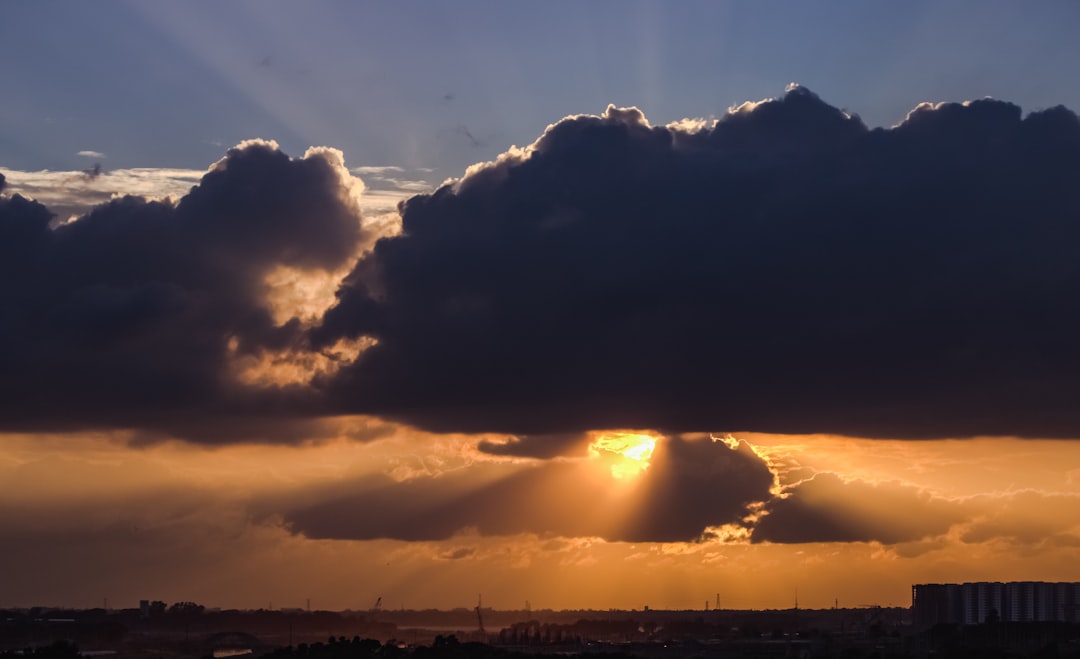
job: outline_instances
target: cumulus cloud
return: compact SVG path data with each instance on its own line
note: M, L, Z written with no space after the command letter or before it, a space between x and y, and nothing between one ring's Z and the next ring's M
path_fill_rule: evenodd
M652 126L638 108L608 108L601 116L575 115L551 125L536 142L469 168L464 177L401 203L411 190L424 189L423 176L393 167L361 168L382 186L366 196L379 208L361 230L358 183L332 148L291 159L266 142L240 144L206 174L173 176L175 192L156 200L113 196L121 169L80 182L73 206L103 203L70 222L65 207L39 203L57 179L5 172L7 196L0 200L0 290L10 311L0 319L0 429L121 427L192 436L294 435L286 418L318 436L321 415L373 415L431 430L512 435L517 440L481 445L487 453L541 458L581 450L580 432L604 428L658 428L670 433L715 430L919 437L979 435L1079 436L1080 281L1072 248L1079 238L1080 120L1063 107L1025 115L1013 104L991 100L917 106L899 126L876 130L795 85L781 98L736 106L718 121ZM303 304L299 273L319 273L318 304ZM289 283L280 296L304 311L282 315L268 281Z
M280 417L297 414L296 395L284 389L243 387L230 376L230 364L237 358L287 350L302 338L302 325L296 318L276 323L268 303L265 276L278 267L327 272L348 266L364 236L353 187L360 185L346 170L339 151L313 149L302 159L289 158L272 143L253 141L230 150L177 203L126 196L99 206L75 221L53 226L53 214L44 206L18 195L0 200L0 294L7 307L0 326L0 395L5 399L0 424L9 429L79 429L117 426L211 440L279 439L291 432ZM318 434L317 421L299 421L295 432Z
M639 110L610 108L603 116L573 116L551 126L536 143L469 170L465 177L403 204L403 234L380 242L347 279L313 339L318 346L346 337L368 336L379 343L322 385L339 410L383 415L431 429L547 435L607 427L821 432L878 437L994 435L1073 436L1080 434L1080 343L1080 276L1072 247L1080 238L1080 198L1073 192L1080 177L1080 120L1061 107L1024 115L1014 104L991 100L920 106L895 128L870 130L858 119L795 85L780 99L739 106L708 127L651 126Z
M524 467L502 463L484 463L434 478L422 477L400 482L378 476L364 478L347 488L285 512L284 520L296 532L312 538L440 540L470 529L487 536L526 533L568 537L600 537L608 540L669 542L698 540L708 527L741 522L752 504L768 499L774 478L765 462L744 443L730 446L724 442L675 436L658 441L649 466L634 482L612 484L612 476L592 460L545 461Z

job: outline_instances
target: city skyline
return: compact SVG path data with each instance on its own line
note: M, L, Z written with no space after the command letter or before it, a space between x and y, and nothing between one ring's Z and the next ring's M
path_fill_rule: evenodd
M1066 83L1080 75L1076 3L907 3L902 7L828 1L812 9L774 2L512 6L411 4L105 2L96 6L53 0L8 6L0 37L11 93L0 116L0 606L89 606L151 598L232 608L299 607L308 599L327 609L473 607L478 592L493 609L698 609L717 594L724 609L818 607L910 604L911 584L1080 580L1080 426L1076 245L1080 238L1080 92Z

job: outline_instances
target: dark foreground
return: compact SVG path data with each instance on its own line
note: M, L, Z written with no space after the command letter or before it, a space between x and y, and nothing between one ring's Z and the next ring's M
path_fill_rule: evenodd
M750 657L846 659L1059 657L1080 659L1080 625L1061 623L997 623L972 626L940 626L927 630L913 630L904 609L836 609L817 611L558 611L484 612L483 618L465 609L448 612L205 611L197 605L182 603L166 609L63 611L43 608L0 612L0 659L432 659L534 659L540 657L574 657L666 659L686 658L719 659Z

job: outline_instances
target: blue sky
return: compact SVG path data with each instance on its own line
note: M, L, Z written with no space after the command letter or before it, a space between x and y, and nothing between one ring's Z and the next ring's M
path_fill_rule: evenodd
M89 164L79 151L101 151L106 167L205 167L233 144L252 137L274 139L295 156L312 144L342 148L349 165L392 165L429 169L432 182L459 175L469 163L492 158L512 144L528 144L549 124L570 113L600 113L608 103L640 106L653 123L718 115L737 102L778 96L791 80L811 88L827 102L859 114L870 126L895 124L920 101L954 101L991 96L1017 103L1027 111L1059 104L1080 108L1080 42L1074 38L1080 10L1076 2L726 2L364 3L342 2L44 2L8 3L0 29L0 57L6 63L4 103L0 103L0 166L21 170L82 168Z

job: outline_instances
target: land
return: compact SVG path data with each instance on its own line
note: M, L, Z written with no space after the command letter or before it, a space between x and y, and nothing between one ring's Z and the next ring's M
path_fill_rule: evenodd
M268 610L210 610L196 604L154 602L141 608L72 610L43 607L0 610L0 659L77 659L81 656L112 659L194 659L250 656L267 659L437 659L443 657L485 659L574 656L719 659L739 657L1018 657L1039 656L1080 657L1080 626L1036 623L936 627L930 630L912 630L909 609L879 607L812 610L524 610L510 611L493 609L326 611L299 609Z

